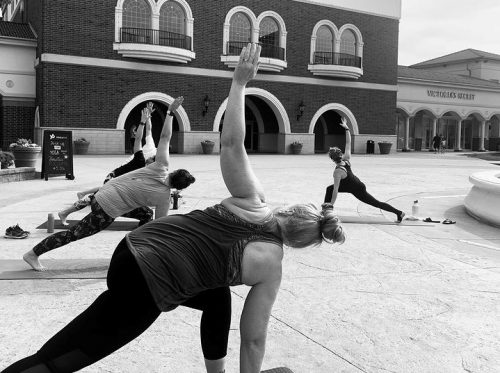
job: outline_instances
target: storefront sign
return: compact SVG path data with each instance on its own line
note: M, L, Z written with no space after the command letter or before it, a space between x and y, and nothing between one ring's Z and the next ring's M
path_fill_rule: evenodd
M474 101L475 97L475 94L471 93L453 91L445 90L434 90L428 89L426 94L430 97L440 98L453 99L461 100Z

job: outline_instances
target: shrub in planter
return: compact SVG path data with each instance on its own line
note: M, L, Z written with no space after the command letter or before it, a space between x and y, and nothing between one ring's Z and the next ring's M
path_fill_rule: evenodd
M83 138L79 138L73 141L74 149L74 154L87 154L90 143L89 141L82 137Z
M16 167L35 167L38 155L41 151L41 146L34 143L29 139L20 138L14 143L10 143L10 151L14 154Z
M385 141L383 142L379 142L378 144L380 152L380 154L389 154L393 143Z
M210 154L214 151L213 150L215 144L214 141L209 140L205 140L201 142L202 150L204 154Z
M0 150L0 163L1 169L5 169L10 167L14 165L14 162L15 158L12 152L5 152Z
M302 143L298 141L295 141L290 144L292 154L300 154L303 146L303 143Z

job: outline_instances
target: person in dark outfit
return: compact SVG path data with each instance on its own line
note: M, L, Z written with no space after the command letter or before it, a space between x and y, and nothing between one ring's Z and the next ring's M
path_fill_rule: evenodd
M256 75L261 47L255 44L248 44L242 51L235 70L228 99L221 139L220 165L225 185L232 196L205 210L196 210L184 215L167 216L153 221L129 233L121 242L113 255L108 273L108 289L85 311L53 337L35 354L8 367L3 373L24 372L71 372L89 365L109 355L144 332L163 311L170 311L181 305L188 305L206 292L243 284L251 287L245 301L240 321L240 373L259 373L263 361L268 324L272 308L280 286L282 271L283 244L298 248L329 242L343 242L345 238L342 228L331 207L320 210L309 204L300 204L272 211L266 204L264 192L252 169L244 146L245 132L245 120L244 113L246 84ZM221 348L204 362L208 373L224 372L225 351ZM227 328L220 326L210 335L206 336L207 340L227 341Z
M441 146L442 138L441 134L436 134L433 138L432 140L433 148L435 152L436 153L440 152Z
M367 192L365 184L357 177L352 173L350 160L351 156L351 138L350 131L345 118L342 118L341 126L345 129L346 135L345 154L337 147L330 148L329 155L332 160L336 165L333 175L334 183L326 188L324 203L329 204L333 207L337 199L338 193L350 193L355 196L358 200L375 207L396 214L397 222L400 223L405 215L405 213L395 208L389 204L379 201Z
M155 156L151 156L146 159L142 145L142 140L144 125L146 128L146 143L148 147L148 155L156 152L156 148L153 152L150 148L152 140L151 131L151 116L154 110L153 105L150 101L141 113L141 121L137 129L134 144L134 153L132 159L125 164L111 171L106 177L103 183L104 184L113 178L118 177L127 173L143 167L155 161ZM94 188L77 193L78 200L69 207L58 212L59 217L62 225L70 225L65 221L69 215L86 207L90 206L95 194L101 187ZM141 206L123 216L140 220L142 223L152 220L153 212L148 206Z

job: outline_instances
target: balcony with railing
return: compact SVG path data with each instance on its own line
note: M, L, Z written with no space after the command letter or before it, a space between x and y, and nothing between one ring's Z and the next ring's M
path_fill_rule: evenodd
M285 49L271 44L261 43L257 43L262 47L259 62L259 70L279 72L288 66L285 60ZM228 67L235 67L242 49L249 42L231 41L226 42L226 54L220 58Z
M192 38L187 35L161 30L125 27L121 27L119 35L119 42L114 44L114 48L119 53L127 57L151 59L185 63L191 61L196 55L191 51L192 45Z
M358 56L346 53L327 52L315 51L313 54L313 61L308 67L311 72L315 75L322 75L346 78L358 78L363 75L362 64L362 58Z

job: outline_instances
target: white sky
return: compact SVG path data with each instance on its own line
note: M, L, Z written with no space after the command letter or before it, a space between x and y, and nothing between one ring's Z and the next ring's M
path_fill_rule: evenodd
M398 64L406 66L455 52L470 48L492 53L500 54L500 0L402 0L402 12L399 30L399 49Z

